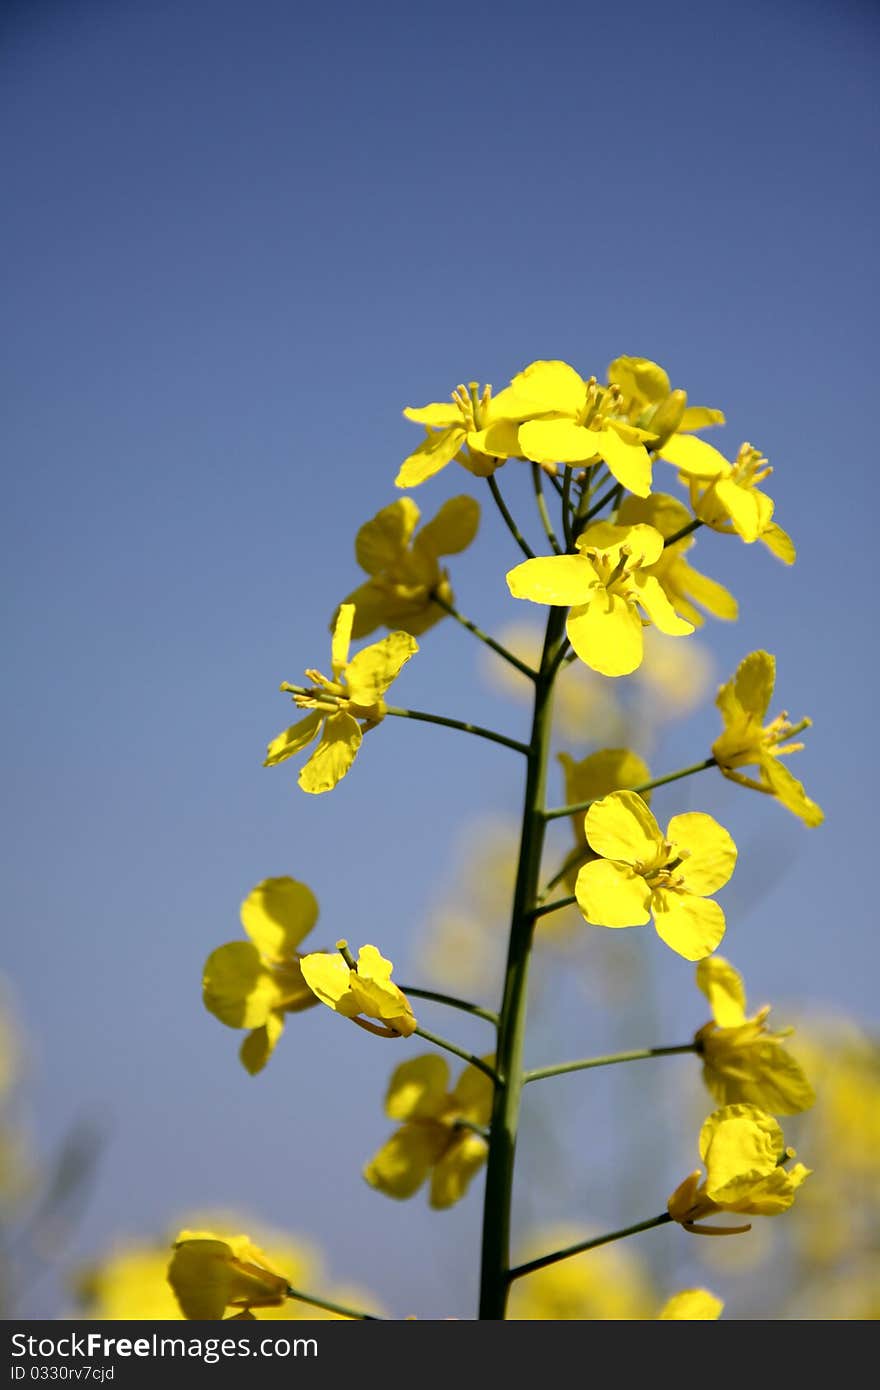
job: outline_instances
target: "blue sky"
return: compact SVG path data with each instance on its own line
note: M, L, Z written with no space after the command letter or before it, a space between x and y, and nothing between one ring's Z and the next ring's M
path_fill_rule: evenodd
M253 1082L237 1067L236 1040L201 1009L198 980L207 951L238 934L237 904L258 878L288 873L314 886L327 936L380 941L415 976L417 926L452 870L451 845L470 815L507 809L519 794L514 758L447 732L388 723L371 736L353 776L329 798L305 798L288 769L262 769L264 743L288 721L278 683L327 658L327 618L358 577L351 546L357 525L394 497L393 474L414 440L400 408L444 397L460 379L504 383L532 358L563 357L588 376L621 352L655 357L694 400L725 408L724 448L749 438L771 458L778 517L799 543L799 564L787 572L764 551L709 536L699 559L741 597L742 621L707 632L722 676L757 645L778 654L778 703L816 720L799 770L829 819L814 833L719 781L703 796L764 866L766 889L724 945L762 998L825 1003L871 1022L878 960L871 891L875 693L874 460L868 427L876 394L876 11L866 4L631 4L618 14L590 4L294 6L275 0L13 6L7 16L0 143L6 178L4 257L6 671L2 699L8 975L33 1052L29 1084L38 1144L47 1153L78 1116L97 1117L107 1134L97 1185L74 1246L84 1256L122 1232L150 1234L196 1206L234 1206L323 1241L333 1272L371 1283L397 1312L444 1313L451 1270L461 1282L448 1310L466 1317L477 1195L446 1218L388 1203L362 1185L357 1168L387 1132L380 1108L389 1058L330 1015L298 1019L266 1074ZM400 682L400 702L525 732L524 715L482 685L468 637L442 624ZM453 569L461 606L488 627L516 617L502 574L519 557L487 508L479 546ZM689 970L648 944L671 1028L694 1012ZM711 703L665 749L670 768L701 755L716 726ZM456 467L418 493L426 511L471 483ZM63 1304L51 1279L32 1298L51 1317ZM578 1036L601 1047L601 1019Z

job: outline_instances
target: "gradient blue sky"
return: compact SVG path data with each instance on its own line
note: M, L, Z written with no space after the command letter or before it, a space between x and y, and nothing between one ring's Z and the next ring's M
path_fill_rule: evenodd
M33 1126L45 1153L77 1117L97 1117L107 1135L97 1183L73 1250L87 1256L119 1233L154 1233L197 1205L242 1208L323 1242L333 1272L372 1285L396 1313L470 1315L477 1193L447 1217L387 1202L362 1184L357 1168L388 1131L380 1109L390 1054L319 1010L295 1022L267 1073L254 1082L237 1066L237 1038L202 1011L198 984L206 952L238 934L237 904L258 878L287 873L308 879L320 899L325 939L378 940L416 976L415 932L453 865L451 845L469 816L515 803L520 772L512 755L453 734L399 723L372 734L353 776L329 798L303 797L289 769L262 770L264 742L288 721L277 684L326 659L328 614L357 579L351 544L357 525L394 497L393 473L415 437L399 413L473 377L500 385L534 357L565 357L588 376L622 351L656 358L695 400L726 409L725 447L750 438L771 457L779 518L799 542L799 564L787 572L762 549L709 536L699 559L741 596L742 622L709 631L721 674L756 645L779 656L779 703L816 720L799 769L829 818L817 832L718 780L699 792L763 865L763 896L731 926L725 950L747 973L752 997L815 1001L872 1019L878 960L874 902L875 482L870 420L876 399L877 11L867 4L572 4L306 6L272 0L89 4L11 6L3 23L0 145L5 176L4 257L6 671L2 691L7 971L32 1048ZM400 702L524 730L524 715L481 686L468 637L443 624L400 682ZM461 607L490 627L515 616L502 574L519 557L487 509L480 546L454 566ZM646 938L673 1033L702 1022L687 967ZM669 743L668 767L701 755L716 726L711 706ZM602 1048L608 1020L579 1020L564 1048ZM417 497L428 510L470 482L453 468ZM693 1161L689 1137L657 1179L660 1201ZM62 1297L49 1279L21 1310L56 1314ZM577 1215L602 1223L601 1202Z

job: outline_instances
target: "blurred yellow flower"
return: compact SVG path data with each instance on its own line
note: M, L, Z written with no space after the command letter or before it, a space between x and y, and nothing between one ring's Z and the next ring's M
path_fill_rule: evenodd
M672 1296L664 1306L658 1315L658 1320L718 1320L724 1307L724 1302L706 1289L698 1288L683 1291Z
M705 1226L702 1219L717 1212L775 1216L791 1207L797 1190L811 1172L800 1163L788 1170L781 1164L793 1155L785 1146L782 1131L777 1121L756 1106L739 1104L722 1107L709 1116L702 1127L699 1138L699 1152L706 1169L705 1178L698 1168L684 1180L669 1199L668 1210L673 1219L691 1233L715 1235L744 1233L750 1226Z
M246 1315L253 1308L282 1305L288 1298L288 1278L270 1267L269 1258L244 1235L230 1236L224 1240L212 1232L182 1230L177 1238L168 1270L168 1279L185 1318L189 1320L221 1320L228 1308L240 1309Z
M302 1011L319 1002L303 979L297 947L315 925L319 912L317 901L308 886L289 877L263 879L241 904L241 920L250 941L225 943L210 954L205 964L203 978L203 1000L206 1008L228 1027L252 1029L239 1050L241 1061L250 1074L257 1074L266 1064L284 1029L284 1014Z
M297 707L313 709L312 713L284 731L270 742L263 766L275 766L319 739L318 745L300 771L297 784L306 792L317 794L331 790L348 772L361 745L363 734L381 721L385 714L384 694L418 647L413 637L404 632L397 632L363 649L349 660L349 650L355 613L354 604L344 604L340 607L333 633L331 650L332 680L311 668L304 673L313 684L305 693L295 691L293 697ZM285 682L281 690L293 689Z
M703 1060L703 1079L714 1099L722 1105L740 1102L752 1104L774 1115L794 1114L808 1108L815 1103L815 1094L801 1067L783 1045L792 1028L772 1033L765 1027L771 1006L765 1005L751 1018L745 1017L746 998L742 978L729 963L718 955L698 962L695 981L711 1005L714 1020L698 1030L695 1039Z
M482 1134L473 1131L489 1124L494 1090L490 1077L472 1065L465 1068L453 1090L449 1092L449 1068L444 1058L432 1054L414 1058L398 1065L391 1078L385 1100L386 1115L403 1123L364 1168L365 1181L388 1196L401 1200L413 1196L431 1174L429 1205L436 1209L448 1208L464 1196L471 1181L486 1160L489 1148ZM482 1059L491 1066L494 1057Z
M646 697L640 706L637 721L642 726L662 723L688 714L698 708L709 688L713 672L713 659L706 646L695 638L683 643L662 634L653 628L646 628L644 635L645 642L643 662L636 674L636 678Z
M578 873L575 890L581 912L589 924L614 928L645 925L652 917L660 939L686 959L696 961L712 953L724 936L725 920L722 908L705 896L719 890L732 875L738 853L730 834L710 816L696 811L671 818L665 836L643 798L631 791L617 791L592 805L585 816L586 840L600 858L584 865Z
M342 602L355 605L352 639L365 637L382 625L419 636L445 616L444 609L432 601L435 595L452 605L454 599L447 572L439 566L439 557L463 552L472 542L479 526L480 508L476 500L464 495L447 500L434 518L413 535L420 517L419 507L407 496L382 509L358 531L355 544L357 562L370 577ZM331 626L339 619L338 608Z
M651 775L648 766L638 754L627 748L608 748L596 752L576 762L568 753L562 752L557 757L563 770L565 785L565 804L570 805L592 800L597 801L614 791L634 788L648 782ZM580 812L571 816L576 850L587 850L584 813ZM578 870L578 863L573 863L564 881L573 889ZM650 792L644 794L646 803L650 801Z
M551 1264L514 1283L510 1293L508 1316L509 1320L651 1320L654 1316L656 1300L647 1271L633 1251L621 1245L609 1245ZM524 1261L547 1250L565 1248L589 1237L591 1233L566 1227L555 1227L542 1232L530 1242L523 1254Z
M749 654L740 664L734 677L719 688L716 703L724 719L725 729L712 746L712 752L720 769L725 776L743 786L772 795L809 826L814 827L822 823L824 814L819 806L808 797L802 785L780 760L783 756L803 749L804 744L786 741L812 722L806 718L793 727L785 711L763 726L775 686L776 667L775 657L762 649ZM752 765L758 769L759 780L748 777L737 769Z
M409 1001L399 988L391 981L392 965L373 945L365 945L360 948L356 964L350 964L341 954L317 953L304 956L301 961L302 974L307 985L324 1004L376 1035L386 1037L410 1036L417 1026ZM337 942L338 952L347 951L347 942ZM369 1018L379 1020L378 1024L368 1022Z
M606 676L623 676L637 669L643 657L643 622L639 609L662 631L676 637L693 631L692 625L676 615L657 579L647 572L663 552L663 537L648 525L625 527L601 521L588 527L576 540L578 554L541 557L526 560L507 573L507 584L514 598L570 608L565 629L574 651L586 665Z

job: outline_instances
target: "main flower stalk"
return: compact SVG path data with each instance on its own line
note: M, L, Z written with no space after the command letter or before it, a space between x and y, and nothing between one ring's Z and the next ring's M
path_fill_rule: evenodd
M528 976L545 829L545 787L552 723L553 686L564 644L567 608L551 606L535 691L531 733L528 749L522 827L496 1057L497 1083L491 1121L484 1205L479 1319L502 1320L505 1314L509 1284L511 1203L516 1143L523 1078L522 1061L527 1009Z

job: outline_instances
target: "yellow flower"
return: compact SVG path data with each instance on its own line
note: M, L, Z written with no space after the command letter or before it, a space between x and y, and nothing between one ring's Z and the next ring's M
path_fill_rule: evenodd
M453 1090L449 1092L449 1068L444 1058L428 1054L404 1062L393 1072L386 1095L385 1110L390 1119L404 1122L363 1169L366 1182L392 1198L401 1200L413 1196L431 1174L430 1205L437 1210L450 1207L464 1196L471 1181L486 1159L489 1145L470 1126L487 1126L491 1113L493 1093L492 1080L474 1066L466 1066ZM491 1065L492 1056L484 1060Z
M711 1004L713 1020L702 1027L694 1037L703 1060L703 1079L714 1099L722 1105L740 1102L755 1105L773 1114L792 1114L805 1110L815 1103L815 1094L800 1066L782 1045L793 1030L789 1028L773 1034L765 1028L771 1006L763 1006L752 1019L745 1016L746 999L742 976L723 958L716 956L698 963L696 970L696 983Z
M645 572L657 579L675 612L695 626L701 626L704 621L700 608L721 620L732 621L738 617L738 605L734 596L719 583L695 570L683 556L696 542L692 533L673 544L665 546L657 560ZM668 494L653 493L647 498L625 497L616 519L620 525L648 524L666 539L676 534L692 520L686 506Z
M308 986L323 1003L376 1035L388 1037L409 1036L417 1026L409 1001L399 988L391 981L392 963L383 957L374 945L360 947L357 963L349 964L347 942L341 940L337 945L338 951L346 954L315 953L303 957L301 963L302 974ZM368 1023L368 1019L380 1020L379 1024Z
M680 389L672 390L669 378L664 369L651 360L632 356L620 356L611 363L608 370L608 382L620 392L617 413L644 431L650 432L649 448L658 449L676 433L695 431L714 425L723 425L726 419L720 410L701 406L687 406L687 392Z
M650 726L691 713L702 704L713 675L713 660L708 648L696 639L683 643L659 633L655 628L646 629L644 659L637 676L644 697L639 710L640 723Z
M250 941L226 943L213 951L205 963L203 979L203 1000L206 1008L228 1027L252 1029L239 1051L242 1063L252 1075L260 1071L266 1064L283 1031L285 1014L299 1012L318 1002L304 981L300 965L302 957L296 948L315 925L319 912L317 901L308 886L287 876L260 881L241 905L241 920Z
M640 496L647 496L651 488L652 464L644 443L651 435L616 417L621 393L616 386L600 387L594 377L586 381L567 363L556 360L533 362L512 380L510 390L527 411L518 430L518 453L540 464L577 464L601 458L615 479L630 491Z
M718 1320L724 1307L723 1301L704 1288L696 1288L682 1291L672 1296L657 1315L659 1320Z
M447 500L435 517L414 536L421 511L408 496L381 510L358 530L355 546L356 559L370 577L343 602L356 605L351 638L362 638L381 626L398 629L418 637L445 616L444 610L431 600L435 594L450 605L454 600L447 573L438 563L440 556L458 553L469 547L478 530L480 510L476 500L464 495Z
M714 530L725 533L738 533L747 544L761 540L773 554L787 564L792 564L797 556L794 545L787 533L773 521L774 501L757 487L772 471L766 459L748 443L743 443L733 464L711 445L691 436L676 436L661 447L660 456L677 467L681 478L689 487L691 504L697 517Z
M476 476L489 477L506 458L519 453L516 428L518 421L528 417L531 405L520 401L511 387L493 397L491 385L480 390L479 383L472 382L466 387L460 384L452 394L451 404L433 403L421 408L407 407L403 412L405 418L425 426L427 438L402 464L395 480L396 486L403 488L414 487L430 478L455 459Z
M617 928L646 924L653 913L655 928L663 941L686 959L695 961L711 954L724 936L725 920L721 906L705 897L721 888L731 877L738 853L730 834L707 814L694 812L673 816L664 835L644 800L632 791L618 791L593 804L584 816L587 842L600 858L581 867L575 889L580 910L588 924Z
M693 631L692 625L675 614L657 579L647 572L662 554L663 538L651 525L624 527L601 521L589 527L577 539L578 554L535 558L524 561L507 574L508 587L514 597L551 605L571 607L566 624L567 637L578 656L588 666L606 676L623 676L637 669L643 657L643 621L638 608L662 631L676 637Z
M705 1226L700 1224L705 1216L724 1211L743 1214L774 1215L788 1209L793 1204L795 1193L811 1172L800 1163L788 1170L781 1165L795 1155L785 1148L782 1131L777 1121L754 1105L738 1104L719 1108L705 1122L699 1135L699 1152L706 1169L704 1179L699 1169L689 1175L669 1198L668 1209L672 1218L692 1233L715 1235L741 1233L750 1229L749 1225L732 1227Z
M720 687L715 701L724 719L725 729L712 746L712 753L723 774L739 784L774 796L808 826L815 827L823 822L824 814L820 807L808 797L802 785L779 759L783 756L803 749L803 744L786 741L812 723L806 718L796 726L791 725L785 710L764 727L765 719L774 690L776 670L775 657L762 649L749 654L739 665L735 677ZM748 766L757 767L759 780L748 777L736 769Z
M184 1230L178 1235L168 1272L168 1278L186 1320L221 1320L228 1308L240 1309L246 1317L251 1308L282 1305L288 1297L288 1279L270 1268L267 1257L243 1235L220 1238L213 1233Z
M598 800L617 790L634 788L650 781L650 769L637 753L625 748L601 749L577 762L567 753L560 753L557 757L565 775L565 804L577 804L590 800ZM587 851L587 844L583 813L575 813L571 818L575 839L575 849ZM573 890L577 871L577 866L573 866L565 880ZM650 793L646 793L645 800L650 801Z
M594 1249L547 1266L514 1283L511 1289L508 1313L509 1320L550 1321L573 1320L648 1320L652 1318L656 1302L645 1267L635 1251L622 1243ZM543 1229L522 1251L523 1262L550 1250L566 1248L590 1237L592 1231L559 1225Z
M300 771L297 784L306 792L317 794L331 790L348 772L361 745L363 733L378 724L385 715L384 694L405 664L419 648L414 638L405 632L394 632L380 641L365 648L349 660L349 650L355 613L354 604L342 604L333 631L331 654L332 680L312 668L305 673L313 685L307 692L294 692L294 704L314 711L281 733L269 744L263 766L275 766L320 738L316 748ZM285 682L281 690L291 689Z

